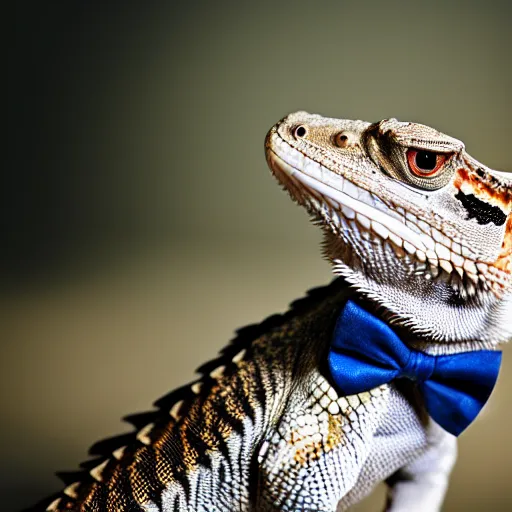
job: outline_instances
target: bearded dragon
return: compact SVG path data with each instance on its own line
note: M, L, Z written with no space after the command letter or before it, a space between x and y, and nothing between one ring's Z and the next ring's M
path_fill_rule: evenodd
M154 403L157 410L129 418L137 431L96 444L90 452L99 457L84 464L82 471L62 475L68 487L35 510L59 511L219 511L344 511L370 493L380 481L389 485L388 511L439 511L456 456L456 439L430 418L412 380L399 379L347 396L334 383L326 360L339 313L349 299L357 301L397 332L406 345L421 354L444 355L485 349L491 351L512 337L512 180L505 174L485 167L466 153L463 143L426 126L390 119L375 123L326 118L299 111L284 118L269 131L265 143L266 158L274 176L295 201L306 209L325 233L324 252L338 278L293 304L288 312L242 329L216 360L199 367L200 378Z

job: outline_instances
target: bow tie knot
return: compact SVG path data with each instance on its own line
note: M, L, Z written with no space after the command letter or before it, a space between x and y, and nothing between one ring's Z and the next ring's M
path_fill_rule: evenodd
M486 350L434 356L410 349L387 324L353 302L348 301L339 315L332 338L328 361L331 376L342 394L351 395L364 392L403 377L416 381L424 399L425 408L433 419L446 430L457 436L473 421L487 401L496 383L501 362L501 352Z
M419 382L424 382L431 378L434 373L436 365L436 360L435 356L416 351L411 350L409 358L402 370L400 375Z

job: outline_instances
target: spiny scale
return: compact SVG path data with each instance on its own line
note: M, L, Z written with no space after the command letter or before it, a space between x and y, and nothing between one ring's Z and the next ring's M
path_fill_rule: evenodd
M62 492L32 509L34 511L138 511L152 503L157 511L171 500L181 504L197 501L199 509L210 499L218 501L222 494L225 503L238 506L252 499L250 480L258 477L250 474L251 459L231 461L233 451L250 455L255 435L264 431L262 423L269 421L269 415L278 415L274 400L285 382L279 373L286 370L297 348L290 344L294 323L301 322L316 308L325 308L332 317L337 310L330 302L342 300L347 293L345 284L339 278L326 288L312 290L306 298L295 302L287 313L271 317L260 324L246 327L238 331L238 335L222 352L219 358L200 366L201 379L174 391L155 402L158 410L130 416L126 419L138 427L132 434L125 434L96 443L89 451L101 457L82 464L84 471L63 477L67 486ZM232 481L214 496L204 497L205 489L197 478L208 481L207 473L215 466L225 479L227 474L238 475L239 482ZM214 486L215 476L209 475L210 486ZM176 505L169 510L189 510ZM327 344L329 334L326 329L324 336ZM308 357L308 351L303 351L303 356ZM211 507L204 510L217 510Z
M493 347L511 338L512 274L512 180L479 164L466 153L463 143L426 126L389 119L376 123L326 118L300 111L283 119L269 131L265 144L267 160L276 178L298 204L304 206L326 235L322 250L342 278L293 305L289 312L240 331L236 339L217 358L198 369L202 377L155 402L156 410L128 417L136 432L98 443L90 451L100 457L82 464L82 473L65 475L65 489L36 510L90 512L278 512L346 511L384 480L393 487L389 510L439 511L456 454L455 438L428 419L424 404L412 382L399 379L358 395L344 396L333 387L327 363L331 338L340 310L352 294L371 311L391 323L403 341L430 353L449 353ZM436 169L421 169L415 159L420 152L435 156ZM424 483L424 474L436 476Z

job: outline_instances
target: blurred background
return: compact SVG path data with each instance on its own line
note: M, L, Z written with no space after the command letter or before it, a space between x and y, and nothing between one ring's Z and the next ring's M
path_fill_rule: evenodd
M268 128L288 112L302 109L326 115L372 121L392 117L429 124L464 141L471 154L493 168L511 171L510 130L512 87L510 1L376 1L141 2L137 4L70 0L63 2L16 2L8 38L8 129L1 218L0 368L1 426L0 489L2 510L17 510L62 487L53 471L75 469L94 440L130 430L118 418L148 408L157 397L193 378L195 368L212 357L231 338L234 329L282 310L309 287L326 284L332 276L319 251L320 233L270 178L263 155L263 139ZM445 511L511 510L512 500L512 460L510 392L512 388L512 352L507 347L501 381L482 417L460 438L460 455L446 500ZM383 504L381 488L357 510L378 512Z

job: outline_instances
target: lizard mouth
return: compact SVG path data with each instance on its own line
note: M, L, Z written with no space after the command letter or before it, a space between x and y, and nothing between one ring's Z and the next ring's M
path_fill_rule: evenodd
M490 291L500 299L512 282L509 273L490 264L471 258L472 252L469 248L454 242L415 216L394 205L389 205L376 195L367 191L340 175L335 173L289 146L278 147L268 144L266 151L268 164L274 175L295 200L334 232L341 235L349 231L365 241L377 238L390 244L398 258L408 258L414 262L416 275L422 275L428 280L443 276L463 297L472 296L481 291Z

